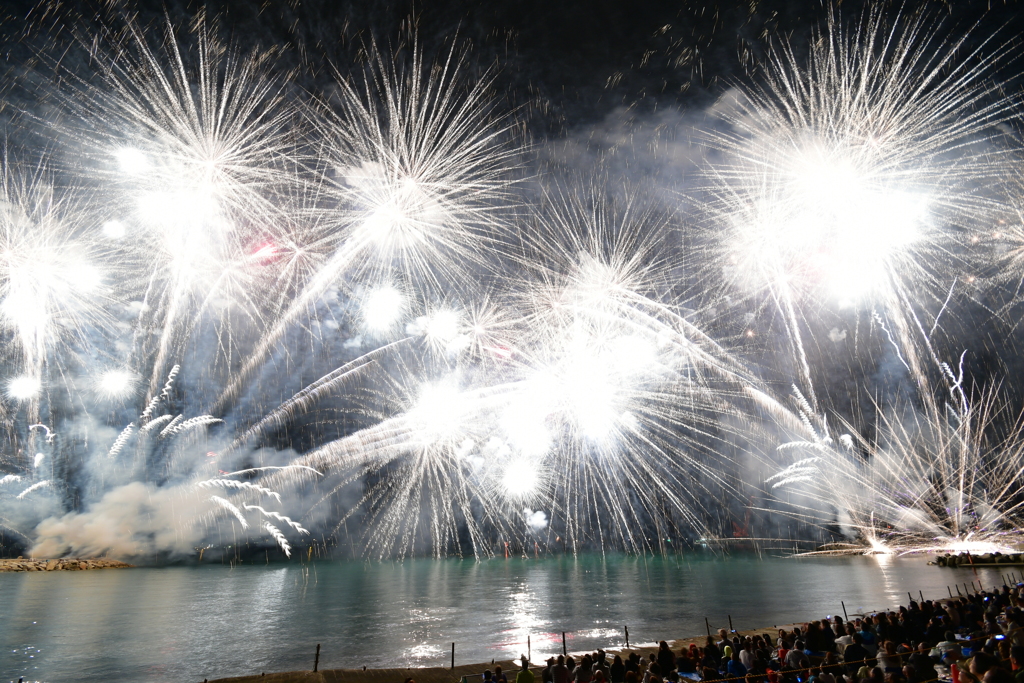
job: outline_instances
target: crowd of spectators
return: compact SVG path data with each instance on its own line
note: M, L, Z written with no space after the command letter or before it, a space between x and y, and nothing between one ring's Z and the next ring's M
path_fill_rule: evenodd
M846 621L840 616L810 622L775 634L742 635L721 629L716 637L708 636L702 646L693 643L675 652L662 640L658 650L644 657L634 651L610 656L602 650L576 657L564 656L549 659L539 676L541 683L684 683L692 681L759 683L925 683L949 678L955 683L1024 683L1024 589L1005 586L1001 590L936 601L912 602L894 612L881 612ZM498 668L484 673L485 683L510 683L509 677ZM535 683L524 657L522 671L517 672L512 683Z

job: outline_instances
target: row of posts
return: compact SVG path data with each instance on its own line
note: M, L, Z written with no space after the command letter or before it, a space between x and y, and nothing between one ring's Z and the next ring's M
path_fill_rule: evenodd
M983 588L979 580L975 588L975 581L971 580L969 589L966 581L963 585L968 594L981 592ZM1006 585L1016 583L1018 579L1014 572L1006 576L1000 575ZM321 646L317 643L313 671L317 673ZM532 650L531 637L527 635L527 661L532 661ZM455 669L455 650L456 642L451 642L451 669ZM567 656L566 632L562 632L562 650L563 656ZM624 626L625 642L626 649L630 649L629 633L628 626ZM707 635L711 637L712 633L709 620L705 617ZM845 606L845 602L841 601L844 618L849 622L849 617ZM735 632L731 615L727 615L730 632ZM952 588L947 585L947 590L951 599L953 597ZM959 585L954 584L957 590L957 595L962 596ZM923 593L919 591L920 602L924 602ZM911 602L914 600L912 594L908 591L908 597Z

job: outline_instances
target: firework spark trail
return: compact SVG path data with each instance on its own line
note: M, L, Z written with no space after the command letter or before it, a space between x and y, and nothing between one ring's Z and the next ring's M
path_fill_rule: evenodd
M411 336L380 347L350 362L315 381L263 417L255 424L237 437L225 451L225 455L241 447L265 431L282 425L299 411L307 410L320 399L352 378L371 364L377 356L412 339Z
M133 422L127 425L121 432L115 440L108 452L108 458L113 458L120 454L134 433L135 423Z
M249 525L241 511L233 504L229 501L219 496L211 496L209 499L234 516L238 521L243 529L247 529Z
M293 528L301 534L309 534L308 530L304 528L298 523L288 517L273 511L268 511L257 505L249 505L247 504L243 506L247 510L257 510L266 516L284 522Z
M23 499L29 494L45 487L50 486L51 482L48 480L44 480L36 483L23 490L23 491L15 497L19 500Z
M265 522L263 526L266 531L271 535L284 552L286 557L290 557L291 553L291 547L286 538L280 531L279 529L268 522Z

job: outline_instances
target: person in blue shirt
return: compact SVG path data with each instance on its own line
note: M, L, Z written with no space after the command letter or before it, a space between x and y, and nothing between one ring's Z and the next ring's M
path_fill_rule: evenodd
M738 678L745 677L747 673L747 668L745 667L740 659L740 655L738 651L734 651L726 667L726 674L730 677L736 677Z

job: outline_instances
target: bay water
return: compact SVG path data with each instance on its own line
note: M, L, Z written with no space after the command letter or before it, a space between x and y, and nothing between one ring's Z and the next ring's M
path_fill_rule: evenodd
M210 565L0 574L0 681L154 681L187 681L312 668L315 646L321 644L320 668L448 666L454 641L456 664L507 660L526 652L529 636L533 662L561 652L563 631L569 652L624 646L626 625L633 645L704 634L706 617L714 630L732 624L736 629L765 628L843 613L843 602L849 615L906 604L909 593L938 599L978 581L990 589L1017 568L948 569L927 565L925 556L787 558L695 553L663 557L614 555L476 560L409 560L402 562L317 561L226 566Z

